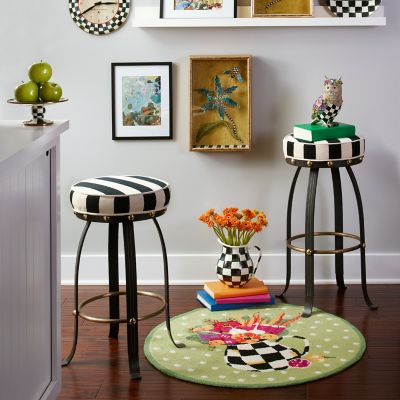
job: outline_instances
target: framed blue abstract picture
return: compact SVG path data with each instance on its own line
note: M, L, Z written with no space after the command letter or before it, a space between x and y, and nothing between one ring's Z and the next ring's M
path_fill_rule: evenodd
M112 63L111 67L112 77L112 140L141 139L172 139L172 62L161 62L159 63Z
M160 0L160 18L236 18L236 0Z

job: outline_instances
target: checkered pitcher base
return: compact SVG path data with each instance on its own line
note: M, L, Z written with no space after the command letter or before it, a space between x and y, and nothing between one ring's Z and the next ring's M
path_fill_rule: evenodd
M227 286L236 288L244 286L255 274L262 256L261 249L257 246L252 246L259 251L259 258L255 267L249 253L249 248L245 246L230 246L222 243L222 252L217 264L217 278Z
M295 365L296 361L309 352L309 342L306 338L299 336L284 336L274 341L265 340L254 343L250 343L228 346L225 352L224 361L230 366L236 369L247 371L257 371L266 372L272 370L284 370ZM302 352L292 347L285 346L279 342L287 338L298 339L303 342L303 348Z

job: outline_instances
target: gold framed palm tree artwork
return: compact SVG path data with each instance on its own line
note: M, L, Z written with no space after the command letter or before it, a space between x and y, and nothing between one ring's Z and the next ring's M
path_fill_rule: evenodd
M190 151L220 152L225 151L249 151L251 147L251 55L239 55L237 56L191 56L189 61L190 65Z

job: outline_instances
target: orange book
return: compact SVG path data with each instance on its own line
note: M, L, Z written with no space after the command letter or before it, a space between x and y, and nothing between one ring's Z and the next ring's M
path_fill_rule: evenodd
M228 298L233 297L240 297L263 294L268 294L268 287L261 281L254 276L246 285L241 288L231 288L219 281L205 282L204 286L204 290L214 299Z

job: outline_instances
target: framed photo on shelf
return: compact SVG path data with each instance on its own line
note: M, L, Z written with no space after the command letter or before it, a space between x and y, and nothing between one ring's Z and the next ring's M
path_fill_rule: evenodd
M189 60L190 66L190 151L197 151L218 152L247 151L251 150L251 56L244 55L236 56L191 56Z
M236 18L237 14L237 0L160 0L160 18Z
M172 139L172 62L151 62L147 63L111 63L112 87L112 140L159 139Z
M297 1L289 0L252 0L252 17L311 17L313 14L313 0L295 0Z

